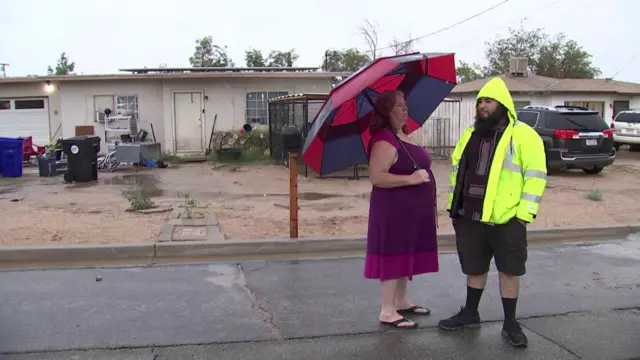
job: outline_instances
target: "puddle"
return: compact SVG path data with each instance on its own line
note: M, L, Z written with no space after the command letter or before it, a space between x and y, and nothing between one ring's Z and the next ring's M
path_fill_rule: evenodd
M238 269L234 267L226 265L210 265L205 269L213 276L207 276L205 280L215 285L222 286L222 287L231 288L237 285L243 285Z
M102 181L104 185L112 185L121 186L129 188L140 188L151 197L163 196L163 190L158 187L159 180L156 176L148 174L126 174L124 175L111 177Z
M147 186L151 185L153 186L157 186L158 180L155 176L147 174L128 174L120 176L115 176L111 178L103 180L104 185L134 185Z
M4 187L0 187L0 194L6 194L11 193L17 190L15 187L7 186L8 187L2 186Z
M239 200L251 198L289 198L289 193L231 193L220 191L185 191L159 188L160 182L156 176L148 174L125 174L127 175L116 176L100 181L106 185L112 185L128 187L139 187L152 197L166 197L178 199L184 198L188 196L196 199L203 198L233 200ZM348 195L331 193L309 192L299 192L298 199L302 201L315 201L332 198L345 197L356 197L367 198L370 194L360 194ZM84 187L96 185L94 181L93 183L69 185L69 187Z

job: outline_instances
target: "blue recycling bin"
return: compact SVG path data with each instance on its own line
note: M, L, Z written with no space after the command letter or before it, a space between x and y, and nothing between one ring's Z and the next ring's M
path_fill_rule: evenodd
M22 177L23 173L23 149L24 139L20 138L4 138L0 137L0 171L3 177L8 177L15 178Z

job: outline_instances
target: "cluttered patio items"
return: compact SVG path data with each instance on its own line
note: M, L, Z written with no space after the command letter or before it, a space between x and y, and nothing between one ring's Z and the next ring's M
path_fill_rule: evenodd
M105 118L104 116L105 131L104 135L106 152L105 156L98 158L98 169L108 171L113 171L122 164L130 164L135 166L158 167L167 167L161 160L161 146L156 140L153 125L150 123L153 140L152 142L146 142L149 133L143 129L138 130L137 119L132 116L112 115L111 109L104 109Z

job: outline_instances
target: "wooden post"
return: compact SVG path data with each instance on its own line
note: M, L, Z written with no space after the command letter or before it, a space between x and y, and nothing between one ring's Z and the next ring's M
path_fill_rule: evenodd
M289 206L290 210L290 238L298 238L298 163L297 161L298 153L290 152L288 154L289 176L290 183L289 184L289 192L290 202Z

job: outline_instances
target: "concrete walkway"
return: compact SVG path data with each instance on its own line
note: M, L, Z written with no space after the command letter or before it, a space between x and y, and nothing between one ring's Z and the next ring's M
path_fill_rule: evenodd
M465 284L455 254L441 255L441 272L416 278L411 285L412 300L434 309L430 317L417 319L422 327L416 330L388 331L378 326L378 290L376 282L362 279L362 259L325 260L151 267L0 272L0 359L22 360L193 359L274 359L595 359L640 359L640 238L591 246L570 246L531 250L528 273L523 281L518 312L531 344L527 350L513 349L500 336L502 310L497 285L497 273L493 271L480 308L484 324L480 330L445 333L436 328L437 321L456 312L464 302Z

